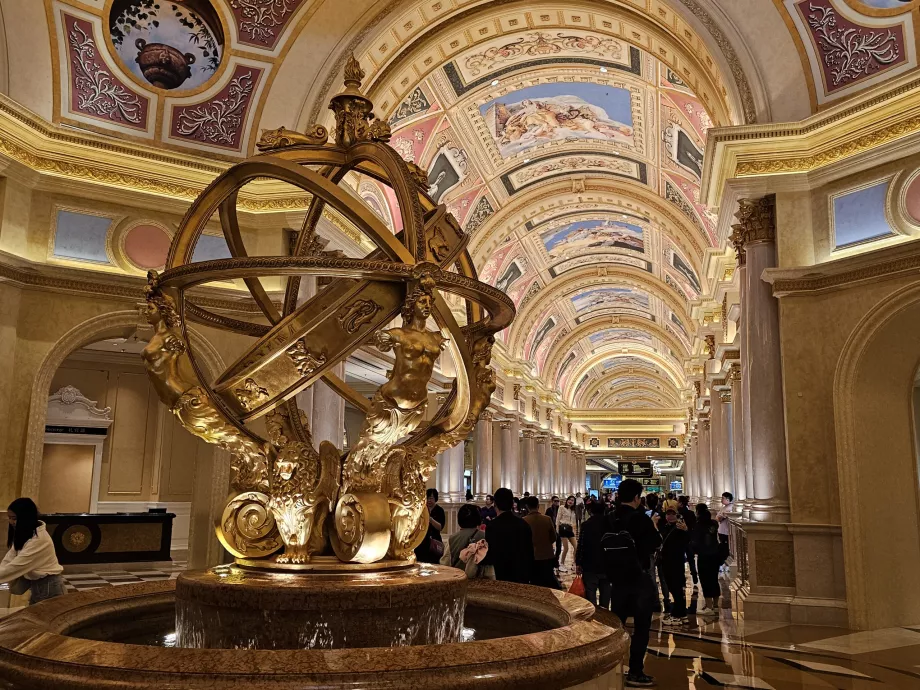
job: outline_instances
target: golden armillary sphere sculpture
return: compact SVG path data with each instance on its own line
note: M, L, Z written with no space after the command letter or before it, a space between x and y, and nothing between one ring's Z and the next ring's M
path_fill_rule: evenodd
M439 453L466 438L496 387L490 361L494 333L508 326L514 315L513 305L503 293L479 281L466 247L468 239L453 217L428 197L425 171L404 161L388 144L389 126L373 117L372 104L359 90L364 74L353 56L345 68L345 90L330 101L336 120L334 144L319 124L303 135L283 128L263 133L258 146L263 153L239 163L220 175L191 205L172 244L164 274L149 273L147 312L155 333L142 354L150 377L161 399L189 432L231 453L233 490L216 531L224 546L240 560L308 567L312 558L332 549L340 561L367 564L384 560L408 560L426 532L425 484ZM299 187L313 196L291 256L248 257L235 213L239 188L255 178L272 178ZM306 419L293 396L320 380L367 414L360 438L345 456L330 440L315 448ZM203 376L188 336L189 321L252 337L253 345L211 384ZM242 278L268 323L247 322L213 313L191 302L187 291L206 282ZM369 401L331 372L362 344L393 352L395 360L386 382ZM396 235L338 185L348 171L357 171L391 186L398 201L404 229ZM378 248L363 258L347 258L320 252L315 228L327 204L362 231ZM429 379L440 356L451 356L457 376L451 393L437 412L426 415ZM233 258L192 263L196 242L216 212ZM288 278L281 306L274 303L258 279L271 276ZM446 291L466 300L466 325L459 326L441 295ZM325 277L315 296L298 303L301 276ZM268 439L258 436L247 423L264 416Z

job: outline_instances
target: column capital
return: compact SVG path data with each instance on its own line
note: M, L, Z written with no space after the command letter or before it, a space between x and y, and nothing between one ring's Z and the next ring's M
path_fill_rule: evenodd
M488 422L493 420L493 413L490 409L486 409L481 412L480 417L480 421Z
M535 431L535 439L536 443L541 444L545 444L549 439L549 434L545 432L539 431Z
M732 395L730 390L719 391L719 396L722 403L732 403Z
M521 437L527 439L534 438L536 432L532 429L525 428L521 430Z
M775 194L770 194L760 198L747 198L739 200L739 208L736 217L739 222L734 228L741 227L740 231L744 246L759 242L774 242L776 229L775 216Z
M500 420L499 423L500 429L505 430L510 430L512 426L512 422L513 421L505 419L507 420Z
M735 363L731 365L729 373L729 380L733 382L736 381L741 381L742 377L741 367L739 363Z

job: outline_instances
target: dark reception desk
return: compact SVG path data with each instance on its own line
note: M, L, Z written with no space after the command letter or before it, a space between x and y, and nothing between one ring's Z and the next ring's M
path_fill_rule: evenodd
M123 562L170 561L170 545L174 513L145 513L73 514L49 514L41 516L54 543L57 557L61 565Z

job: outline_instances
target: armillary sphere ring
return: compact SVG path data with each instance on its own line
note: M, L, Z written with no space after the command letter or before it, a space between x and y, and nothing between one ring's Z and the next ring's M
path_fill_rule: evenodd
M243 424L264 414L320 378L358 408L367 411L369 401L328 370L398 314L405 295L404 284L426 273L439 289L466 299L466 325L460 328L444 299L437 295L432 314L439 327L449 332L449 349L456 365L455 391L432 418L441 430L459 427L468 414L468 395L455 394L469 389L474 360L467 344L477 337L489 336L509 325L514 315L514 305L505 294L479 280L465 244L469 240L443 206L436 206L427 195L422 180L408 174L409 169L392 148L373 140L342 149L327 145L302 145L255 156L233 167L214 180L189 209L172 244L165 271L158 277L161 288L175 295L189 356L203 386L228 417ZM251 180L270 178L301 188L312 195L292 256L248 257L238 223L236 206L239 190ZM317 335L320 322L361 291L345 289L356 282L381 306L375 320L356 333L356 337L317 354L326 366L318 366L314 375L295 380L279 371L279 362L293 340L302 337L310 353L310 333ZM186 320L257 338L257 342L213 384L208 384L189 344ZM379 248L363 259L308 255L316 226L327 204L372 240ZM205 282L242 279L270 325L222 316L187 301L187 290ZM337 184L352 169L392 186L404 220L404 230L396 236L381 220ZM216 211L233 258L192 262L195 246ZM245 408L233 394L242 383L252 379L254 372L261 372L266 380L278 383L278 390L259 404ZM305 303L298 306L299 277L309 275L338 279ZM258 278L290 276L281 310L272 302Z

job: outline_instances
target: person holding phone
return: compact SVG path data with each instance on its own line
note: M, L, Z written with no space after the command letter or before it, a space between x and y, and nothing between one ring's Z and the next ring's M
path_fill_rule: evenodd
M688 625L687 606L685 591L686 580L684 566L685 556L690 540L690 531L683 517L673 507L665 511L665 519L658 525L663 541L659 559L661 566L661 573L671 600L670 613L661 618L664 627L676 627Z

